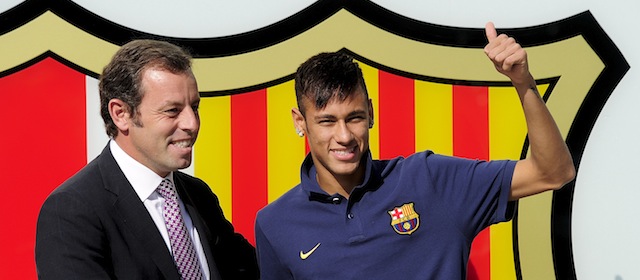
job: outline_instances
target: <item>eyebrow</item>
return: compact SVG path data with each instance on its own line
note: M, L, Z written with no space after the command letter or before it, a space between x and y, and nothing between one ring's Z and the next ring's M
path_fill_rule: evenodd
M197 99L187 105L184 104L188 104L181 101L177 101L171 100L165 101L159 106L164 107L172 107L179 106L177 107L184 106L190 106L198 104L200 104L201 100L199 99Z
M174 102L170 101L171 102L164 102L157 108L163 110L164 110L168 108L178 107L182 107L184 105L178 102Z
M357 111L353 111L348 114L347 117L351 117L355 116L366 115L366 111L362 110L355 110ZM336 118L334 115L330 114L323 114L315 117L315 119Z
M365 115L368 113L364 110L355 110L357 111L353 111L347 115L350 116L348 117L359 115Z

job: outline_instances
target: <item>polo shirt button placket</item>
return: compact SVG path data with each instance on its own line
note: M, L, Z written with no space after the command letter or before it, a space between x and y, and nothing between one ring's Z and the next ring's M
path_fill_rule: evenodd
M354 214L352 213L348 213L347 216L348 219L353 219L354 218Z

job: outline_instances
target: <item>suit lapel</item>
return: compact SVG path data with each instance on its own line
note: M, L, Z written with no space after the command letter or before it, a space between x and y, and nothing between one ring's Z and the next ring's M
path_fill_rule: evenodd
M172 257L163 239L156 226L144 205L139 198L117 164L111 153L108 144L100 156L100 160L99 164L105 189L114 194L112 208L117 225L133 234L135 240L131 240L142 247L156 264L159 270L162 272L166 279L179 279L180 277L175 265Z

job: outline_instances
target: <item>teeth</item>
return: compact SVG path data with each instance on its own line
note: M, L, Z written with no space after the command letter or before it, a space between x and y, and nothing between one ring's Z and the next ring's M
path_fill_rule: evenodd
M335 153L341 155L346 155L350 154L354 152L355 148L351 148L353 149L345 150L335 150Z
M187 148L192 146L192 141L188 140L184 140L184 141L173 142L175 143L172 143L178 147L183 148Z

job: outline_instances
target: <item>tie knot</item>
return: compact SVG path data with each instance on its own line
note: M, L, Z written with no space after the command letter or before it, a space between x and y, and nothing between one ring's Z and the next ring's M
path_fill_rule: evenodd
M157 189L157 191L162 197L166 199L177 200L175 187L171 181L167 179L164 179L160 184Z

